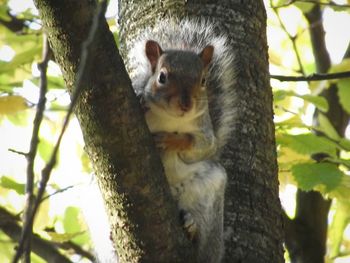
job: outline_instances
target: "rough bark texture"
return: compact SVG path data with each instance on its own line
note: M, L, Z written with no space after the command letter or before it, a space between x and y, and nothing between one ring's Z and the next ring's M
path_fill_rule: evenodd
M282 235L283 237L281 209L278 194L278 186L272 103L272 94L269 83L268 72L268 61L266 37L266 17L263 2L254 0L240 1L168 1L164 2L150 1L121 1L119 14L121 26L121 46L125 48L145 25L153 25L155 20L167 15L180 16L186 14L191 17L204 17L220 24L218 30L227 34L237 57L237 94L238 98L237 113L237 120L231 142L224 155L224 163L228 171L229 179L226 194L226 213L225 217L226 237L226 255L225 262L251 262L255 263L264 262L283 262Z
M172 200L163 172L159 158L155 152L152 143L152 139L146 127L141 110L131 87L129 79L106 21L102 19L99 25L94 46L90 52L89 69L80 98L76 106L76 114L83 132L86 148L93 165L99 185L102 191L112 230L111 236L117 245L120 262L187 262L189 257L187 242L177 220L176 206ZM36 3L57 62L60 66L69 90L71 91L78 70L82 43L87 38L96 5L96 1L82 0L64 0L49 1L38 0Z
M312 191L306 192L298 189L296 203L296 212L295 219L286 218L286 245L290 255L292 262L305 263L320 263L324 262L324 257L326 253L326 248L328 221L328 214L331 202L330 200L325 200L319 192ZM319 5L316 5L310 12L305 15L310 25L310 36L315 60L316 68L318 73L326 73L331 65L330 57L326 47L325 38L325 34L322 22L322 13ZM337 93L337 86L333 84L327 89L323 91L321 95L327 99L329 105L329 109L326 115L340 136L344 136L349 117L340 105ZM325 156L320 156L316 155L315 160L321 161ZM315 117L317 126L317 116L318 112L316 111Z
M272 105L272 97L268 75L268 60L266 38L266 17L262 1L245 1L235 7L236 13L228 13L226 19L231 18L226 25L237 54L237 77L238 83L237 87L238 101L238 118L234 135L226 156L228 170L230 177L226 195L226 216L225 224L227 229L226 262L283 262L283 251L281 239L283 239L281 209L278 194L278 182Z

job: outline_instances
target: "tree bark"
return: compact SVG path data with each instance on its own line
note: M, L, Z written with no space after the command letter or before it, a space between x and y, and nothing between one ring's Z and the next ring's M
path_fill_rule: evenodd
M226 34L236 55L237 75L237 81L236 90L238 99L235 129L230 144L227 148L223 157L223 162L227 170L229 177L226 193L225 215L226 241L226 252L225 262L283 262L283 252L282 243L283 235L281 209L278 194L277 168L272 105L272 93L269 83L267 46L266 39L266 17L263 2L259 0L241 1L167 1L158 4L152 1L138 1L136 5L133 1L121 1L119 15L121 27L120 35L121 39L122 54L126 54L130 43L146 25L154 25L156 19L167 15L198 18L205 18L218 24L218 30Z
M226 228L226 262L283 262L282 235L282 220L278 192L277 169L272 106L272 93L269 85L266 34L266 17L263 1L250 0L244 1L237 0L227 1L167 1L163 2L143 1L122 1L119 6L120 10L121 38L124 55L132 38L140 32L145 25L153 24L155 20L169 14L176 16L204 17L217 22L221 31L228 35L231 44L236 53L237 75L237 120L230 146L226 149L223 162L227 169L229 176L227 191L225 220ZM76 113L82 129L87 151L93 164L100 188L104 197L112 229L112 239L116 243L121 262L187 262L191 261L188 245L178 224L175 204L172 200L161 166L160 160L153 150L152 140L148 132L139 107L132 91L131 86L112 36L104 20L100 22L94 48L91 53L89 74L84 83L85 87L76 106ZM72 90L75 77L78 70L82 42L86 39L95 7L95 2L86 0L75 1L61 0L35 0L56 59L61 68L69 90Z
M84 137L86 150L93 165L97 179L103 196L111 227L111 236L117 247L120 262L180 262L191 261L188 241L185 237L177 219L176 206L170 195L170 191L165 178L159 157L155 152L151 137L146 126L141 109L132 90L131 84L111 33L104 18L100 20L93 46L89 53L88 73L84 82L84 87L76 106L76 112ZM68 90L72 91L79 65L82 44L88 35L96 7L96 2L87 0L36 0L36 4L57 63L60 65Z

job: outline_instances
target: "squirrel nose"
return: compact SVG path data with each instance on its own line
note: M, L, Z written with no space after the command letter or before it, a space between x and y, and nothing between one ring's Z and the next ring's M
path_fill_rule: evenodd
M192 102L191 98L187 94L183 94L179 99L179 106L182 111L186 112L190 110L191 110L192 106Z

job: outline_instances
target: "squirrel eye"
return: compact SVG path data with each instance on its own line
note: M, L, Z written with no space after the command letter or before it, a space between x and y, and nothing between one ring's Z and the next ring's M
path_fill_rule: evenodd
M158 83L163 85L164 83L165 85L166 81L167 77L165 72L163 71L161 71L158 78Z

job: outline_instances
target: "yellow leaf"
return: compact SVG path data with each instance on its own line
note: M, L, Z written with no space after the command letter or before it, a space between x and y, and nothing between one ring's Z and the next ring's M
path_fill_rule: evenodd
M25 98L24 98L20 96L3 96L1 97L0 98L0 115L6 115L13 114L17 112L25 109L28 108Z
M294 5L300 9L304 14L310 12L314 6L316 4L312 3L307 3L299 2L295 2Z
M329 73L334 73L346 71L349 71L350 67L350 58L345 58L347 59L343 59L342 62L336 65L332 66L330 70L329 69Z
M40 204L40 208L37 213L35 219L33 227L35 230L36 231L43 229L44 229L49 226L50 226L51 222L49 215L50 204L49 200L51 199L47 199Z
M281 56L271 49L269 49L269 61L272 65L273 64L280 66L282 65L282 61Z
M84 232L66 233L61 233L51 232L47 231L46 233L50 238L51 240L55 242L62 243L69 241L71 241L73 238L83 234Z
M286 165L283 167L290 169L291 165L295 164L296 163L304 162L310 160L310 159L309 155L301 154L294 151L288 147L279 147L278 154L278 161L279 165Z

